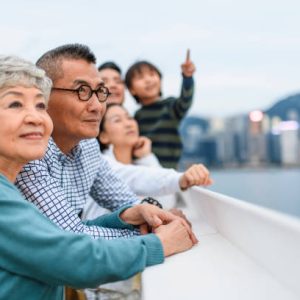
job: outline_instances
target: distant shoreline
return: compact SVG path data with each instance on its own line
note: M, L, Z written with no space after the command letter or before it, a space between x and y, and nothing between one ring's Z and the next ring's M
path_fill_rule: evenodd
M238 165L240 166L232 165L225 165L227 166L217 167L211 167L208 169L213 170L221 171L226 170L300 170L300 165L283 166L269 165L260 165L256 166L250 165Z

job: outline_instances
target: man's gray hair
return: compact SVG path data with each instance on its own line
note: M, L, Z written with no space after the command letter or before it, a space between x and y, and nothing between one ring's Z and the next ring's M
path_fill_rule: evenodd
M59 79L64 77L63 69L62 64L64 60L83 60L91 64L96 64L96 58L94 54L87 45L80 44L77 43L73 44L66 44L50 50L41 56L36 63L37 66L43 69L46 73L49 78L54 82Z
M23 59L16 56L10 56L0 55L0 89L8 87L22 86L29 87L35 87L40 90L43 94L48 103L50 92L51 92L52 82L46 75L45 71L39 68L34 64L28 61Z

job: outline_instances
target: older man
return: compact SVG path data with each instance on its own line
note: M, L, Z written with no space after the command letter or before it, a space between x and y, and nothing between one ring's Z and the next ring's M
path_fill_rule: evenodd
M82 222L79 216L89 194L100 205L112 211L116 210L125 205L132 204L139 200L122 181L115 176L106 162L101 156L97 142L94 138L98 135L99 125L106 108L105 102L109 93L100 77L95 65L96 61L94 54L86 46L75 44L62 46L47 52L38 60L37 65L44 69L53 82L53 86L50 98L48 110L54 124L53 136L50 140L46 154L43 159L34 161L26 165L18 177L16 183L19 188L27 199L32 202L48 217L55 223L65 230L92 235L94 238L103 237L108 239L120 237L128 237L139 234L139 230L120 229L97 226L97 222Z

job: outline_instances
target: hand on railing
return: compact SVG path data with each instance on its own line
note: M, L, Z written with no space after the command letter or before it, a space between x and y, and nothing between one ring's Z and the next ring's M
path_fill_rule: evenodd
M164 255L169 256L181 252L185 251L189 249L199 241L197 239L190 227L183 219L178 217L177 219L166 225L162 225L155 229L154 228L154 233L159 237L162 243L164 251Z
M198 185L206 186L211 185L214 181L210 178L210 174L208 169L202 164L195 164L190 167L190 168L186 170L180 178L179 183L181 190L185 190L190 187Z

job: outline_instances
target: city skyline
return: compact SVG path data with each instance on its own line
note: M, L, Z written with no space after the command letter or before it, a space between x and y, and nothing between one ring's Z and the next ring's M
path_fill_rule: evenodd
M162 1L154 0L150 3L134 0L127 2L115 1L103 2L96 0L54 1L48 2L33 0L24 1L18 0L2 2L2 16L0 22L1 45L0 54L15 54L34 61L47 50L63 44L77 42L87 44L97 56L99 64L107 60L112 60L119 64L124 72L135 60L146 59L157 65L163 74L163 91L165 96L179 94L180 86L180 65L184 60L187 47L191 49L191 57L197 67L195 99L189 114L193 115L225 117L258 109L266 110L277 101L300 91L298 72L300 65L298 54L300 50L300 21L298 14L300 3L290 0L285 1L257 0L250 1L224 0L198 1L194 0L180 1ZM126 105L132 113L137 106L127 93Z

